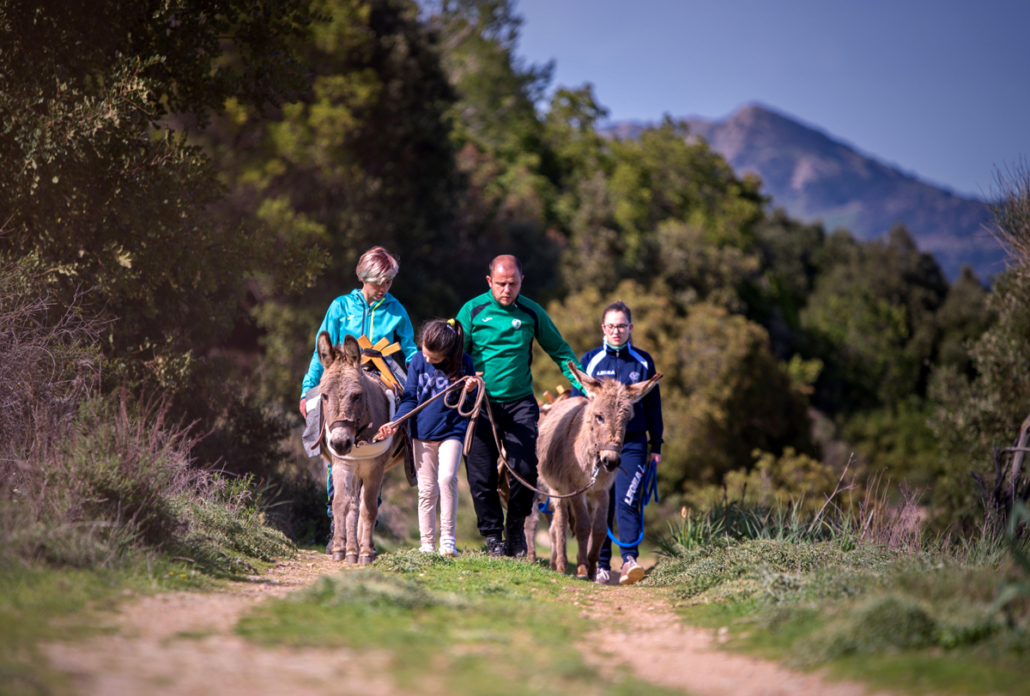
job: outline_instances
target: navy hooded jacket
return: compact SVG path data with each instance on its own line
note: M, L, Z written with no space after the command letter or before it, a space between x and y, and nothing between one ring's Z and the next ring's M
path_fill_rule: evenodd
M412 438L423 441L436 442L452 439L464 439L469 419L458 414L457 410L445 407L444 401L454 402L458 397L457 393L447 397L442 397L425 408L408 421ZM452 384L448 372L438 368L426 360L422 352L416 352L411 359L407 374L407 381L394 420L398 419L411 411L417 406L443 391ZM467 353L463 353L462 374L466 376L475 376L475 371L472 359Z
M646 381L656 374L655 362L648 353L627 343L623 348L617 349L605 345L589 351L582 356L581 365L584 372L597 379L612 378L628 385ZM626 431L626 440L640 439L647 433L652 453L660 453L663 440L663 424L659 384L655 386L641 401L634 404L634 412ZM582 396L582 393L574 389L573 396Z

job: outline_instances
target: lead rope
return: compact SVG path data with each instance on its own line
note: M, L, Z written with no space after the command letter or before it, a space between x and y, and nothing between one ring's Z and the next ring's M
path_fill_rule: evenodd
M444 405L457 411L460 416L469 417L469 422L463 446L463 454L467 457L471 448L477 420L484 402L486 403L486 414L491 426L493 436L499 455L498 459L506 468L511 475L524 486L541 495L559 499L570 498L582 494L595 484L600 468L600 460L596 461L589 483L585 486L572 493L561 495L543 491L530 484L517 473L508 462L506 452L498 435L489 400L484 398L486 394L485 383L482 377L477 375L473 378L475 387L471 387L467 382L468 377L463 377L436 395L419 405L403 416L384 425L397 427L439 398L444 398ZM453 404L446 399L448 395L457 391L460 386L461 395ZM476 392L471 408L465 408L466 397L470 395L473 388ZM371 442L378 442L377 435Z

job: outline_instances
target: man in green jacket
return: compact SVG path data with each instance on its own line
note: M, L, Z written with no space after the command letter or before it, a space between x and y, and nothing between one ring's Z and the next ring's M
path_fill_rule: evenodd
M490 291L464 304L457 317L465 334L465 350L472 356L477 372L482 372L497 430L506 450L508 463L524 479L535 486L537 479L537 425L540 409L534 396L531 368L533 341L537 340L577 389L581 387L565 363L570 360L578 364L577 358L542 307L519 294L523 279L521 263L515 256L503 255L492 260L487 281ZM533 505L534 492L511 477L507 521L506 525L498 493L497 449L485 410L480 413L471 450L466 460L467 473L481 534L485 537L490 555L524 557L527 551L523 524ZM506 532L507 546L501 537Z

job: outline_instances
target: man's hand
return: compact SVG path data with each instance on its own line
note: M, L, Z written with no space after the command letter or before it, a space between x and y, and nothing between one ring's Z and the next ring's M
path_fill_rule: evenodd
M389 424L383 424L373 439L373 442L378 442L390 437L396 433L399 427L393 426Z
M650 455L650 462L656 466L660 463L661 459L661 454L652 452Z
M307 419L307 412L306 399L302 398L301 397L299 409L301 414L303 418Z

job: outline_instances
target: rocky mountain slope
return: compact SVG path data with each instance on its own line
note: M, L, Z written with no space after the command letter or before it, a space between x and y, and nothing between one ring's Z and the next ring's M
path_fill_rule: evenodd
M822 220L829 231L843 226L862 239L880 238L895 224L902 223L911 231L921 249L932 252L950 278L956 277L962 265L970 265L983 281L1003 268L1004 252L983 225L989 216L984 203L934 186L861 153L826 134L762 106L749 105L722 121L688 120L692 132L706 139L739 173L754 172L763 178L765 192L773 197L773 205L782 206L793 216L806 221ZM606 131L618 137L633 137L642 127L637 123L616 123Z

